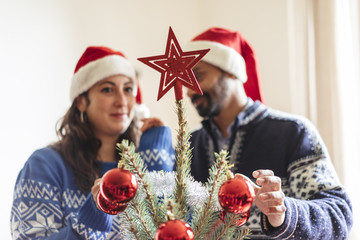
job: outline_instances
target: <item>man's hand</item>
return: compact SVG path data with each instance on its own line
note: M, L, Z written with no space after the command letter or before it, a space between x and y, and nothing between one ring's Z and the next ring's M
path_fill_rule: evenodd
M268 219L270 224L274 227L279 227L284 221L286 208L284 204L284 200L285 196L281 189L281 179L274 175L273 171L269 170L257 170L253 172L253 176L256 180L256 184L252 182L249 178L244 175L237 173L236 176L240 176L246 179L251 183L254 188L255 192L255 199L254 204L259 208L262 213L266 215Z
M274 175L273 171L269 170L257 170L253 172L253 176L256 180L256 184L259 185L254 187L256 197L254 202L261 212L266 215L270 224L274 227L279 227L284 222L286 209L284 202L285 195L281 188L281 179Z

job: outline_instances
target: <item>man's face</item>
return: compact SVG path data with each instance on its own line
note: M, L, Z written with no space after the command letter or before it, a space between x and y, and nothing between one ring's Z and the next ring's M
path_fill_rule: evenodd
M228 95L229 88L225 74L222 70L212 65L205 62L201 61L194 67L193 71L196 77L203 92L203 95L200 95L193 91L188 89L187 95L190 97L193 104L196 109L201 117L211 117L216 116L219 114L223 107Z

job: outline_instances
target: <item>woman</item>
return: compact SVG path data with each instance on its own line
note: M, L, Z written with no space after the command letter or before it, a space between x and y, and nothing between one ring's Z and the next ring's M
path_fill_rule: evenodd
M64 117L58 131L60 140L51 146L35 151L27 161L18 176L15 187L14 198L11 215L11 230L13 239L119 239L121 234L119 217L108 215L97 208L94 198L98 191L97 180L108 170L116 167L119 156L115 146L124 138L137 144L139 140L140 132L137 126L136 117L141 99L134 69L129 62L121 52L117 52L105 47L88 47L80 59L76 67L71 86L70 94L72 105ZM170 130L162 125L161 121L157 119L144 120L143 130L154 127L142 135L141 141L146 148L139 149L147 159L149 170L159 170L156 159L169 164L161 166L168 170L172 170L174 154L171 144L171 137ZM162 154L153 159L149 158L151 151L155 152L166 151L167 155ZM151 141L145 139L151 137Z

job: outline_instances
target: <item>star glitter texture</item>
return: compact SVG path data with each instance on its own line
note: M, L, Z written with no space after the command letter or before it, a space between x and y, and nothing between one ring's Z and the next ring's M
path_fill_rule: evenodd
M166 47L165 54L161 55L139 58L138 60L161 73L160 83L157 101L164 95L174 86L176 100L183 99L183 91L182 86L185 86L202 95L202 91L197 81L192 69L203 57L210 49L199 50L183 52L179 44L171 27L170 26Z

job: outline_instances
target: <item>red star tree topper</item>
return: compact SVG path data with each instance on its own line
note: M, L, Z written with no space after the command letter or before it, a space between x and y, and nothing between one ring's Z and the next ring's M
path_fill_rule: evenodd
M192 69L203 57L210 49L183 52L178 41L177 40L174 33L170 26L166 47L165 54L163 55L152 56L150 57L138 58L138 60L158 71L161 73L160 83L157 101L170 90L174 85L175 92L175 96L176 100L183 99L183 85L189 88L202 95L202 91L197 81Z

